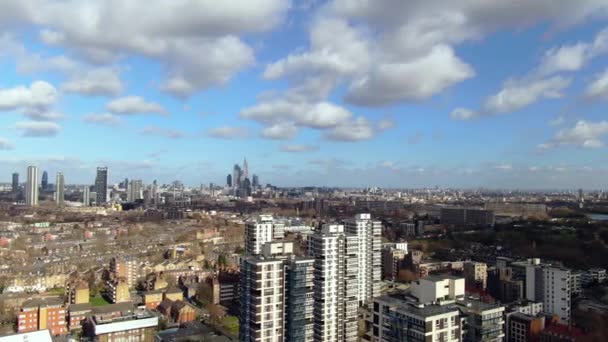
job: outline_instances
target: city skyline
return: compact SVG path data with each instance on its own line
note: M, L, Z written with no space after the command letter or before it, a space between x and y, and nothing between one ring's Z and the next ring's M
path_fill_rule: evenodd
M0 72L5 76L0 87L0 169L9 170L0 180L10 182L10 174L35 164L52 175L62 171L73 184L89 184L98 165L107 165L117 177L166 182L181 178L186 184L224 183L228 167L243 154L264 182L281 186L402 187L442 186L535 189L605 188L608 162L604 145L608 131L604 110L608 92L605 56L608 51L606 21L608 4L587 0L555 6L554 1L490 4L471 2L374 2L341 0L293 2L277 0L247 1L235 6L206 1L191 10L191 20L181 21L178 4L151 3L147 11L153 21L132 22L135 9L122 4L112 9L104 2L3 1L0 10ZM218 20L210 20L208 6L216 7ZM167 32L158 32L155 22L163 22ZM115 15L112 23L106 22L106 11Z

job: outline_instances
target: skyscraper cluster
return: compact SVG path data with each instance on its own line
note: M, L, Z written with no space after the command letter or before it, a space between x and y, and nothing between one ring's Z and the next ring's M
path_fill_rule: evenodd
M326 224L309 238L306 257L295 256L292 243L281 240L282 225L269 215L263 215L247 223L245 232L246 254L241 263L241 314L240 341L268 340L273 341L358 341L358 309L360 305L370 305L374 297L380 296L381 222L372 220L370 214L360 214L342 224Z
M248 163L246 157L244 159L242 167L238 164L234 165L232 173L227 175L226 180L227 186L233 188L233 195L239 197L243 197L250 196L253 189L259 186L259 180L258 176L254 174L250 180L249 175L249 170Z

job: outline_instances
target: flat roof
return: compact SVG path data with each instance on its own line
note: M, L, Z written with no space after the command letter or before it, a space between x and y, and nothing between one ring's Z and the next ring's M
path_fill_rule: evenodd
M459 312L458 308L452 305L436 305L438 304L422 305L415 303L409 302L399 298L388 296L382 296L377 298L377 300L387 303L396 307L398 311L408 312L419 317L425 317L423 318L454 312Z
M0 342L29 342L27 341L34 342L32 341L41 342L53 342L51 334L49 330L41 330L32 332L24 333L20 333L12 335L4 336L0 336Z

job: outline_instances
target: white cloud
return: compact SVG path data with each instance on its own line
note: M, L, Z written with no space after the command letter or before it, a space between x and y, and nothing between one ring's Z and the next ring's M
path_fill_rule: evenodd
M290 1L278 0L241 0L219 3L213 0L201 0L194 3L189 0L163 1L149 1L144 7L121 1L62 1L40 0L6 0L0 6L0 13L9 12L13 23L30 22L41 28L41 39L48 45L65 47L95 63L109 63L129 54L141 55L159 61L167 73L167 80L162 88L179 96L187 96L200 89L223 84L232 78L234 74L253 63L253 50L237 36L266 31L281 23L290 5ZM172 80L182 78L186 83L178 84Z
M298 128L292 123L278 123L271 126L264 128L262 132L262 136L270 139L285 140L294 138L298 131Z
M294 153L299 153L316 151L320 148L319 147L314 145L298 144L295 144L291 145L283 145L280 147L281 151L285 152Z
M372 138L376 135L376 131L369 121L363 117L360 117L356 119L342 124L331 129L325 133L324 137L327 139L337 141L347 141L351 142L354 141L367 140Z
M225 126L221 126L207 130L207 134L209 137L221 139L243 139L249 137L249 132L246 128L240 127Z
M23 86L19 86L11 88L0 89L0 111L9 111L22 109L29 110L45 110L57 102L58 93L54 86L47 82L43 81L34 81L29 87Z
M185 135L183 132L173 129L169 129L153 126L147 126L139 133L142 135L159 136L173 139L177 139L185 137Z
M454 120L469 120L485 116L489 116L508 113L520 110L542 99L555 99L563 97L563 92L571 83L571 79L558 76L554 76L546 79L516 80L510 80L505 83L499 92L488 97L480 110L476 111L464 108L457 108L450 113L450 118Z
M560 130L555 135L549 142L541 144L537 147L541 150L546 150L561 146L573 146L585 148L597 148L605 146L602 138L606 135L608 135L608 121L592 122L581 120L576 123L574 127Z
M60 126L56 123L52 122L38 121L29 121L27 122L17 122L14 126L14 128L21 131L21 135L25 137L43 137L54 136L58 134L60 130Z
M314 103L292 102L285 100L271 100L245 109L240 112L241 117L254 120L266 124L272 124L284 122L294 122L296 125L311 128L327 128L334 127L348 120L352 117L352 113L340 106L327 102Z
M573 44L552 48L545 52L538 71L543 75L547 75L559 72L569 72L581 70L585 64L592 59L608 52L608 28L599 32L596 36L593 42L580 42Z
M0 150L11 150L15 147L14 146L9 140L0 137Z
M476 74L471 67L456 57L451 47L444 45L438 45L433 47L429 54L416 59L400 63L390 63L382 64L363 77L354 81L351 85L346 96L346 100L357 105L368 106L380 106L405 101L421 101L441 92L451 86L474 76Z
M593 82L588 85L585 91L585 95L589 98L596 99L601 99L608 100L608 68L601 73L596 76Z
M106 105L106 107L111 113L118 114L142 114L155 113L165 115L169 114L161 105L153 102L148 102L140 96L126 96L113 100Z
M82 118L83 121L87 123L103 125L110 126L115 126L120 125L122 121L119 116L109 113L89 113Z
M109 96L119 94L123 89L123 85L116 69L108 68L97 68L85 72L82 74L78 74L72 75L72 77L62 85L62 89L68 92L79 93L85 95L96 95Z
M65 115L61 113L45 110L31 109L23 111L23 115L33 120L40 121L56 121L65 118Z

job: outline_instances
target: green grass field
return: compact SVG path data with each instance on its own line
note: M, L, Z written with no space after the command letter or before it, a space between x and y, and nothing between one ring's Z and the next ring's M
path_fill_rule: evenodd
M96 295L98 296L91 297L90 300L91 305L94 307L102 306L112 304L105 299L105 298L100 295Z

